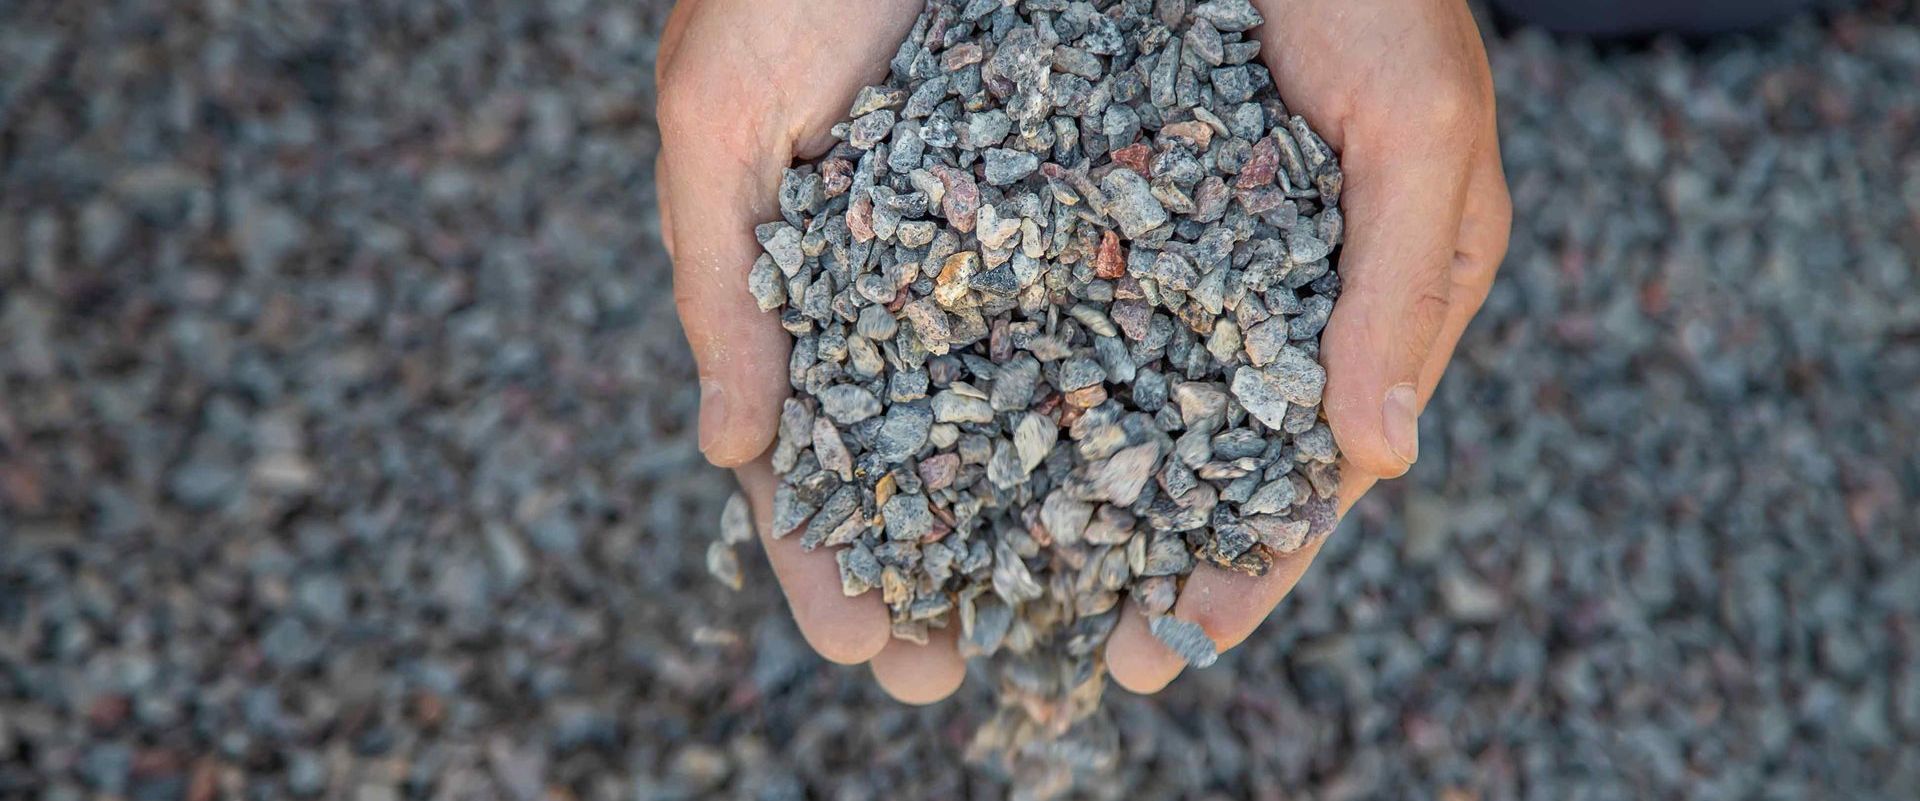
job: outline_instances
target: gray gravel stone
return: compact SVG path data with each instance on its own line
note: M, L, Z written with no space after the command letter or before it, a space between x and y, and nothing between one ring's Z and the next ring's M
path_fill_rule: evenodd
M987 149L984 156L984 174L986 182L995 186L1010 185L1031 174L1039 167L1039 158L1031 153L1001 148Z
M822 413L843 425L850 425L880 414L882 406L879 399L871 392L853 385L839 384L828 388L819 395Z
M1146 180L1131 170L1119 169L1111 172L1101 181L1101 188L1109 202L1108 211L1128 239L1137 238L1166 223L1169 217L1159 200L1154 197Z
M1231 386L1231 392L1240 405L1268 428L1280 429L1289 405L1288 396L1296 389L1281 376L1254 368L1243 368L1235 372Z

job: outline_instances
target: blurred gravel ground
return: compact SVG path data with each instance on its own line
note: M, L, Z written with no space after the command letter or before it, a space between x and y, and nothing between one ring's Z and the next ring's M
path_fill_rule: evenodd
M631 2L27 2L0 4L0 799L764 799L999 798L1007 788L958 764L958 751L987 708L982 687L928 710L886 702L862 671L823 664L798 639L761 564L747 592L731 596L701 574L702 548L730 482L695 452L693 371L676 323L653 207L652 49L665 10ZM1607 52L1526 32L1491 41L1518 224L1506 269L1425 422L1422 461L1409 480L1374 493L1254 642L1150 701L1113 694L1131 758L1087 788L1090 798L1895 799L1920 783L1920 93L1920 9L1882 2L1866 11L1692 50L1670 43Z

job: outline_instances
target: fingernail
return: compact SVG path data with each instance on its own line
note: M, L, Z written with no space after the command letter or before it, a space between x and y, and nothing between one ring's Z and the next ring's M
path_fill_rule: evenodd
M1384 431L1389 448L1401 459L1410 466L1418 459L1418 428L1417 391L1412 383L1402 383L1393 387L1386 393L1384 401Z
M699 447L702 453L707 453L718 441L726 423L726 405L724 393L718 383L703 378L699 382L701 397L698 438Z

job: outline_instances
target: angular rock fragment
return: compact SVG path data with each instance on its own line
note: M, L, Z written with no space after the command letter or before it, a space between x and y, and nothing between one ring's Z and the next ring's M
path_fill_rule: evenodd
M1217 646L1199 624L1169 615L1163 615L1152 619L1149 623L1151 633L1177 655L1194 668L1205 668L1211 666L1218 658Z

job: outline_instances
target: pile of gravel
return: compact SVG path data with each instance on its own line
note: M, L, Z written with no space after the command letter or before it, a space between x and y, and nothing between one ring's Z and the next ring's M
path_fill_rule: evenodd
M698 393L654 227L651 57L664 10L626 2L399 1L328 5L30 1L0 4L0 794L45 799L395 799L1000 798L1009 788L956 759L994 707L981 674L951 702L910 710L884 697L865 670L827 665L806 649L757 554L740 560L759 592L731 594L704 574L706 536L731 484L695 448ZM1109 693L1123 758L1082 790L1087 798L1906 798L1920 781L1920 405L1920 229L1920 19L1910 2L1706 47L1606 51L1528 33L1489 39L1517 220L1509 260L1423 420L1421 464L1358 505L1268 627L1150 700Z
M880 591L897 638L925 644L930 630L958 626L963 656L1005 656L998 665L1001 713L980 740L1009 747L1064 730L1095 710L1105 680L1101 652L1128 595L1151 620L1151 631L1198 668L1218 657L1199 625L1168 616L1181 580L1202 562L1261 576L1277 558L1324 539L1336 522L1337 452L1319 406L1326 379L1317 344L1341 285L1330 259L1342 236L1339 167L1329 147L1282 103L1247 31L1262 21L1246 0L1107 4L932 1L898 50L888 82L860 91L830 153L785 172L778 197L783 218L755 230L763 249L744 286L795 338L773 465L782 477L773 497L771 535L834 549L846 595ZM738 581L727 548L746 537L745 499L733 501L712 560L725 580Z

